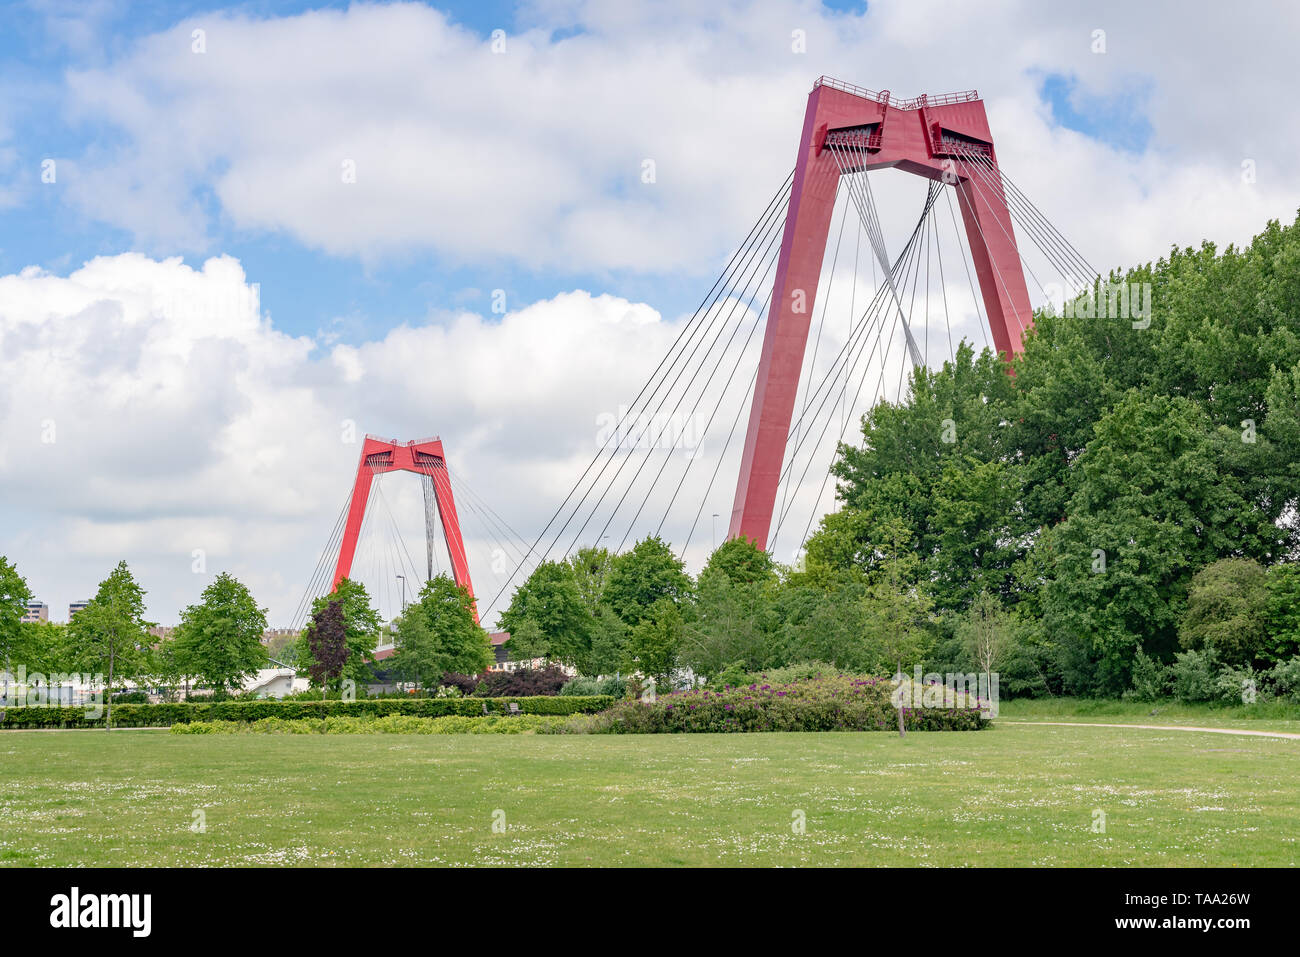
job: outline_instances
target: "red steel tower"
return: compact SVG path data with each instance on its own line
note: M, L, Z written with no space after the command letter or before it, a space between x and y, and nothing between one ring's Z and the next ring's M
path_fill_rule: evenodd
M431 479L440 519L448 549L454 580L473 596L473 589L442 444L439 438L416 440L403 443L367 435L364 441L331 588L337 587L339 581L349 576L374 476L389 471L409 471Z
M893 167L954 186L993 339L998 351L1008 357L1021 351L1023 334L1032 323L1032 313L1008 206L999 187L989 188L974 168L975 162L997 165L983 102L974 91L902 101L822 76L810 93L801 137L728 537L744 536L766 548L841 169L825 146L828 138L855 153L861 164L846 172Z

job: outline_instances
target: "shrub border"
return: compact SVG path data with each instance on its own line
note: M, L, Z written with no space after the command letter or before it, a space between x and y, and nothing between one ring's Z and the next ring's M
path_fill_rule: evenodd
M378 717L395 714L434 717L453 715L481 717L484 703L493 714L505 714L509 703L516 703L522 713L534 715L573 715L599 712L613 705L616 699L610 696L537 696L533 697L371 699L352 701L280 701L271 699L254 701L186 702L155 704L114 704L112 726L126 728L170 726L174 724L219 720L249 722L267 718L278 718L287 720L320 719L333 716ZM106 717L87 718L84 707L30 707L4 708L0 729L79 728L102 728Z

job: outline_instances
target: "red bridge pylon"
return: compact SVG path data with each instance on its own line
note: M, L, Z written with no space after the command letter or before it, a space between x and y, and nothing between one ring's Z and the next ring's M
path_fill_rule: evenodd
M349 576L369 497L374 475L392 471L407 471L430 477L455 581L473 595L473 589L442 443L438 438L415 440L403 443L367 435L364 441L331 588L335 588L342 579Z
M892 167L954 186L994 343L999 352L1008 357L1022 350L1022 336L1032 323L1031 306L1006 198L1000 189L975 188L983 182L977 164L997 165L983 102L972 92L894 101L890 96L822 77L814 86L808 100L764 338L728 537L744 536L766 549L816 295L841 173ZM851 168L842 168L834 154L855 156Z

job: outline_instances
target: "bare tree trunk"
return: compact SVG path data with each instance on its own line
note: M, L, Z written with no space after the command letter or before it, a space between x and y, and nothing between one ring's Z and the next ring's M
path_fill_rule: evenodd
M898 726L900 738L905 737L906 731L905 732L904 711L902 701L902 697L900 696L900 705L898 709ZM901 659L898 664L898 672L902 681L911 681L902 673L901 666ZM909 700L916 689L909 689ZM900 691L901 689L901 680L900 682Z
M105 730L111 729L112 713L112 684L114 667L115 651L115 645L110 642L110 652L109 671L106 692L108 700L105 726Z

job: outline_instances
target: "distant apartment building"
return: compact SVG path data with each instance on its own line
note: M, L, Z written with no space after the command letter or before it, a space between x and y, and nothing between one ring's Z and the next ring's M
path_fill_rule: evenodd
M87 607L91 600L88 599L69 603L68 619L70 621L75 614Z
M264 646L270 645L274 639L279 638L291 637L296 639L300 633L299 631L291 628L268 628L262 633L261 642Z
M25 612L21 620L23 622L49 622L49 613L48 604L41 602L32 601L27 603Z

